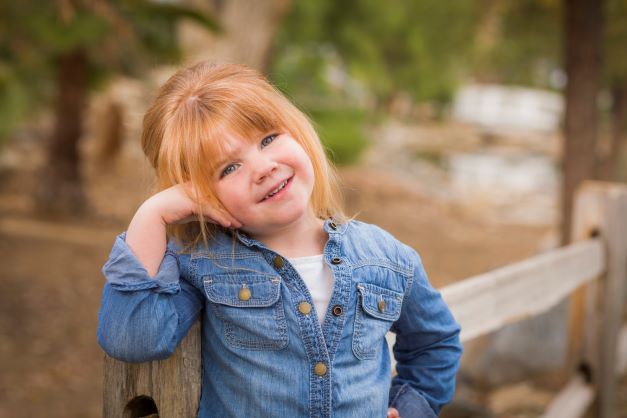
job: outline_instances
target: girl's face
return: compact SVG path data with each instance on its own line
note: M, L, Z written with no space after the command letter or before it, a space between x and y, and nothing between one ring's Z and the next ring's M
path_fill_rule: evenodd
M253 143L228 132L221 139L225 144L226 153L222 157L213 179L216 193L218 198L233 217L243 224L241 229L255 236L269 235L301 222L311 221L314 215L309 205L314 183L314 172L310 159L300 144L288 134L277 132L272 132L259 136Z

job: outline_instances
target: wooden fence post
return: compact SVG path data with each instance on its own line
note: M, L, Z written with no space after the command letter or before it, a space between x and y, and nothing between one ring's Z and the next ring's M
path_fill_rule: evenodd
M197 322L191 329L172 357L165 360L134 364L120 362L105 355L104 371L103 418L138 418L143 417L158 418L196 418L198 409L201 385L201 339L200 322Z
M600 418L613 418L615 414L616 392L616 366L618 334L621 325L625 300L625 285L627 270L627 186L600 182L585 182L579 190L576 196L572 238L577 241L586 238L593 234L598 235L606 245L607 269L600 279L574 292L571 301L570 329L571 365L577 365L584 377L592 382L595 388L595 401L593 405L593 413Z

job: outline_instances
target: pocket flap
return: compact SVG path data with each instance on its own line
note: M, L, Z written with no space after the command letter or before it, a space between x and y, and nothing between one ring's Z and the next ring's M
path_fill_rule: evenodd
M262 275L254 274L222 274L220 275L203 277L203 281L205 292L210 301L228 306L239 307L267 307L273 305L279 300L281 279L277 276ZM243 289L247 289L247 291L242 292Z
M363 310L371 316L379 319L395 321L400 315L402 304L403 294L398 292L367 283L359 283L357 287L361 297L361 302Z

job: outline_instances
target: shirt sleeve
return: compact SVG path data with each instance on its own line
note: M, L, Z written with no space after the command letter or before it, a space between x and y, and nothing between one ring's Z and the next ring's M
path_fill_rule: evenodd
M106 280L102 297L97 334L98 342L105 352L114 358L129 362L140 362L163 359L170 356L198 318L203 305L203 299L198 289L180 278L181 273L179 256L174 245L169 243L166 252L156 275L151 277L126 243L124 233L117 237L108 260L103 267L102 271Z
M390 406L395 407L403 418L424 417L434 417L438 415L441 408L452 399L455 388L455 378L463 349L459 339L460 328L440 294L430 284L418 254L412 250L415 260L413 277L404 298L400 318L393 324L392 331L396 333L396 342L392 350L397 362L396 367L397 375L393 378L390 393Z

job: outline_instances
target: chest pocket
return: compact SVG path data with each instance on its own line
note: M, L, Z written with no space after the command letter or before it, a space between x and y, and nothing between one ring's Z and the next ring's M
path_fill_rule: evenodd
M225 274L203 278L204 289L216 315L222 323L225 341L235 347L254 350L278 350L286 347L288 343L287 324L283 305L280 300L281 288L281 278L276 276L253 274L243 274L229 275Z
M356 309L352 348L356 357L362 360L372 359L378 356L382 346L386 344L385 340L385 336L391 327L394 321L398 319L400 315L402 304L403 294L399 292L394 291L371 284L365 283L357 283L358 297L358 301Z

